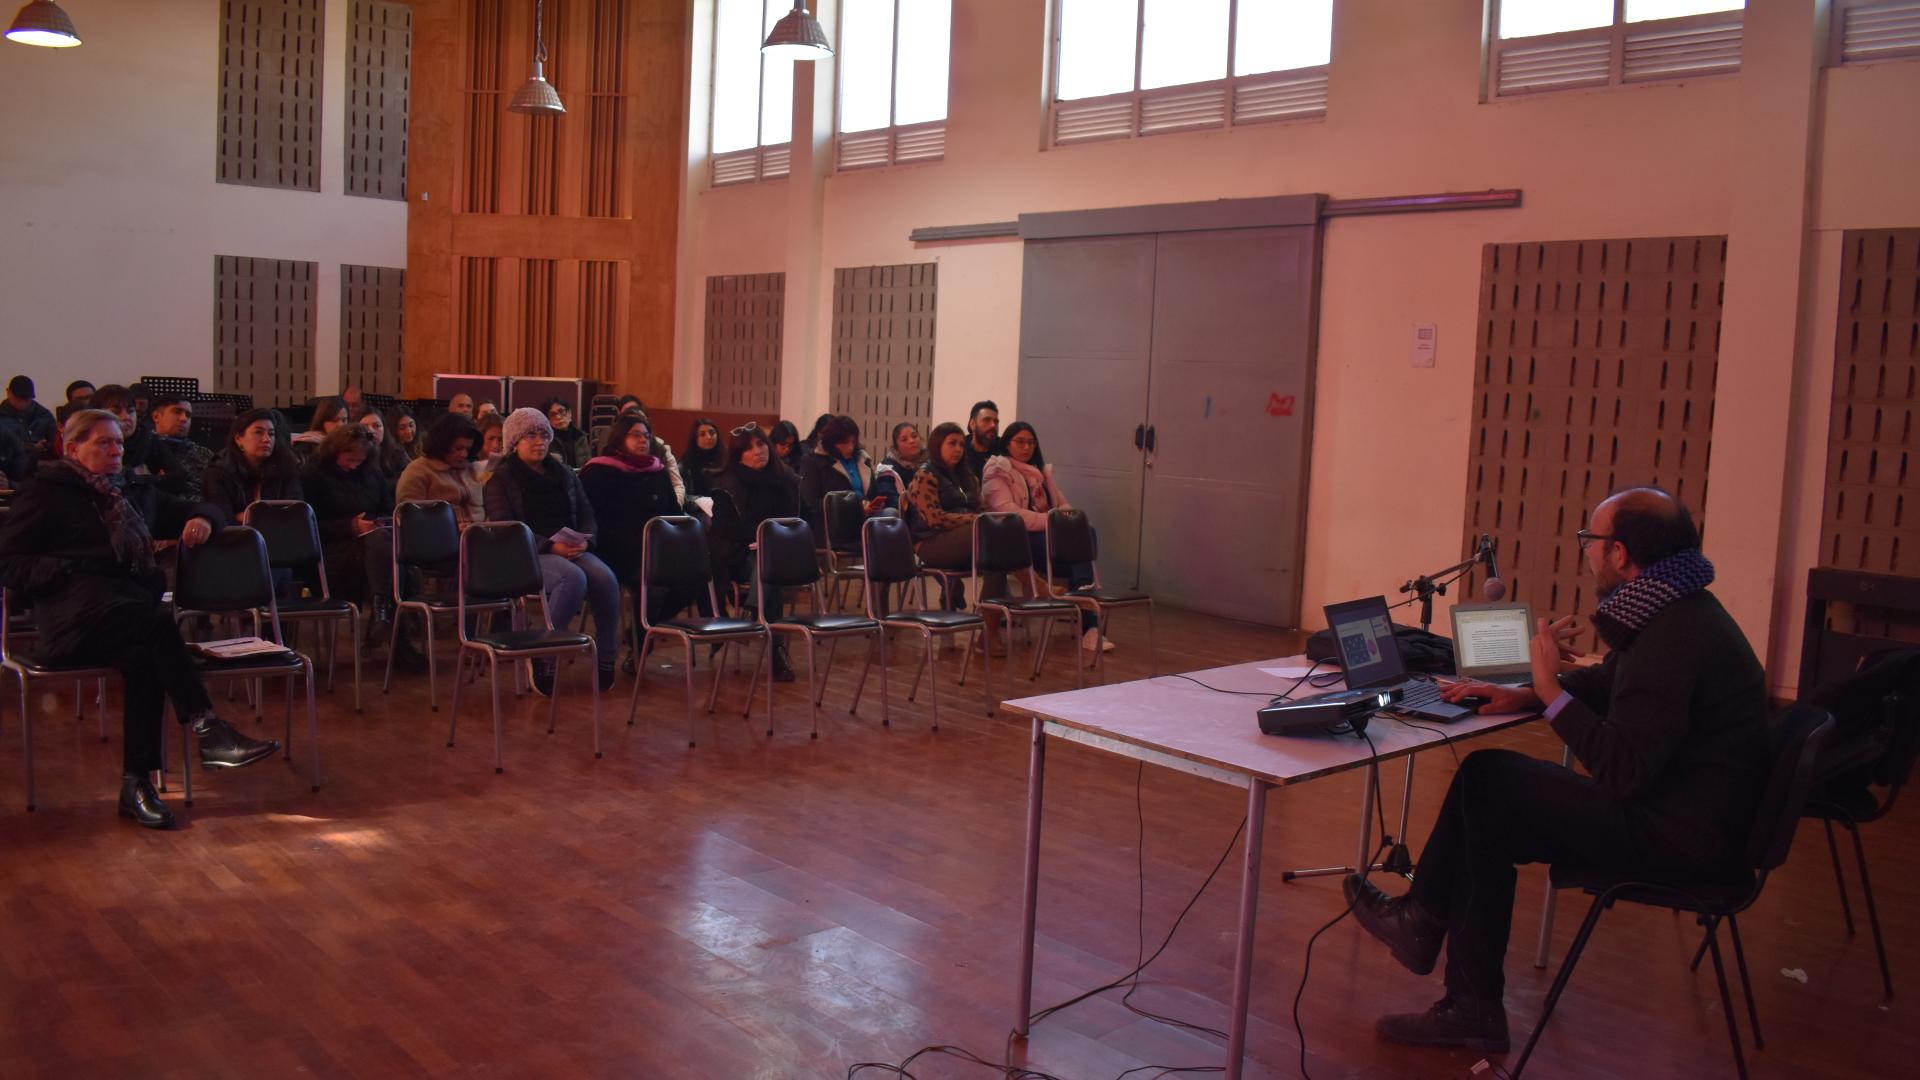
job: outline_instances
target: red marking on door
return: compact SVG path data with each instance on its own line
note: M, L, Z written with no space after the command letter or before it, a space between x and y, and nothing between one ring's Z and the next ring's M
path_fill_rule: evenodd
M1285 417L1293 415L1294 407L1296 399L1294 395L1281 395L1277 393L1270 393L1266 408L1268 415Z

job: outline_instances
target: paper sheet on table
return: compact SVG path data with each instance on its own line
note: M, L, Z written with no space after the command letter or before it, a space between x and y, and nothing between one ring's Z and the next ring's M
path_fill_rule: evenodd
M1301 665L1285 665L1259 668L1260 672L1280 678L1293 679L1299 679L1316 670L1312 665L1307 664ZM1315 673L1337 673L1339 669L1326 664L1321 664Z

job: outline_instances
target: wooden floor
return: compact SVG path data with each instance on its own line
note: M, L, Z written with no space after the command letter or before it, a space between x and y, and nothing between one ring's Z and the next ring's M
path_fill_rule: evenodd
M470 712L455 750L417 677L353 714L346 689L321 699L327 786L309 795L301 728L293 760L199 778L198 803L174 833L144 833L113 814L119 750L72 721L70 696L38 702L38 811L24 813L17 705L0 728L0 1077L561 1076L742 1078L839 1077L856 1061L895 1061L930 1043L956 1044L999 1060L1011 1023L1028 750L1025 724L985 716L976 678L946 696L937 734L896 679L892 730L882 729L873 696L850 718L844 665L828 696L820 740L807 739L804 692L781 687L775 739L738 717L744 676L729 680L690 751L674 675L650 683L636 728L624 726L628 679L609 698L605 759L591 758L584 708L565 698L555 736L532 698L512 703L505 775L493 774L489 725ZM1240 791L1061 743L1050 752L1036 1004L1056 1002L1127 971L1136 953L1136 781L1144 807L1146 939L1157 942L1233 836L1244 806ZM1826 849L1810 829L1744 925L1768 1048L1749 1057L1757 1075L1889 1077L1920 1060L1918 808L1910 806L1867 838L1901 998L1882 1004L1869 937L1845 938ZM1539 1076L1695 1077L1732 1073L1712 975L1685 969L1697 931L1683 918L1625 907L1607 916L1535 1060ZM1279 870L1350 858L1360 797L1356 775L1278 791L1270 803L1248 1075L1297 1076L1298 1043L1289 1017L1307 935L1342 908L1337 877L1281 885ZM1409 975L1347 921L1321 937L1302 1009L1314 1077L1467 1076L1478 1055L1395 1050L1374 1040L1375 1015L1426 1006L1439 982ZM1106 995L1046 1020L1013 1059L1062 1077L1107 1078L1144 1065L1218 1066L1223 1042L1145 1020ZM1202 1025L1225 1028L1239 875L1236 857L1200 901L1133 1001ZM1297 636L1164 610L1159 625L1161 670L1185 670L1296 652ZM1552 974L1530 966L1544 873L1524 870L1507 991L1517 1045L1531 1026ZM1414 837L1422 839L1454 764L1444 750L1422 755L1414 792ZM1138 619L1115 626L1114 678L1145 673ZM1559 743L1539 725L1484 741L1557 758ZM919 1078L994 1076L994 1070L923 1057ZM1557 962L1585 906L1570 895L1559 919ZM1052 661L1040 689L1070 687L1071 670ZM1390 816L1401 792L1396 766L1385 787ZM894 661L906 669L919 645L899 641Z

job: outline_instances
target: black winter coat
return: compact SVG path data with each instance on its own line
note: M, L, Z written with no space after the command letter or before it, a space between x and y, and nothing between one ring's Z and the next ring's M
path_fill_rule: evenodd
M570 425L567 429L554 431L554 437L550 446L550 453L559 458L571 468L578 470L593 456L592 441L587 432L576 425Z
M504 459L487 480L484 490L486 516L489 521L528 521L525 492L515 475L512 459ZM550 453L543 468L561 470L566 488L571 514L570 528L581 533L595 535L595 540L589 547L597 553L599 546L598 525L593 506L589 501L574 471ZM551 534L530 525L534 532L540 553L548 553L551 548Z
M137 571L114 555L104 517L106 501L79 475L64 465L49 462L12 503L4 528L0 528L0 578L14 594L14 606L31 605L42 639L42 654L55 658L77 653L94 627L107 624L130 608L145 612L158 605L167 585L160 570ZM186 523L196 517L206 517L217 529L227 524L227 518L216 506L167 494L144 481L128 485L124 495L146 521L154 539L177 539Z
M264 477L257 475L244 456L230 446L219 453L207 466L201 477L202 498L220 509L228 520L238 521L241 514L252 502L260 500L280 500L305 501L300 475L296 470L281 471L270 467Z
M301 481L306 500L313 508L324 545L331 546L357 541L352 524L357 514L372 518L392 515L394 506L393 484L376 465L369 461L351 472L341 470L334 463L313 461L303 470Z
M601 529L595 540L596 552L622 583L637 584L640 578L644 527L653 517L680 514L669 474L664 469L649 473L630 471L615 465L590 464L578 472L580 484L593 508Z
M736 463L714 477L714 508L709 536L716 574L731 574L735 580L751 579L750 547L760 523L771 517L799 517L798 477L778 461L770 461L766 468L775 471L770 483L748 484L741 475L746 467Z

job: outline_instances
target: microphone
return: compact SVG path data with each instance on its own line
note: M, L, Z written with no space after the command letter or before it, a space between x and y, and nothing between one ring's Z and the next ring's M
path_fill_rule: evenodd
M1483 533L1478 556L1487 568L1487 578L1482 584L1482 595L1488 602L1499 602L1507 596L1507 585L1499 576L1496 562L1494 545L1489 534Z

